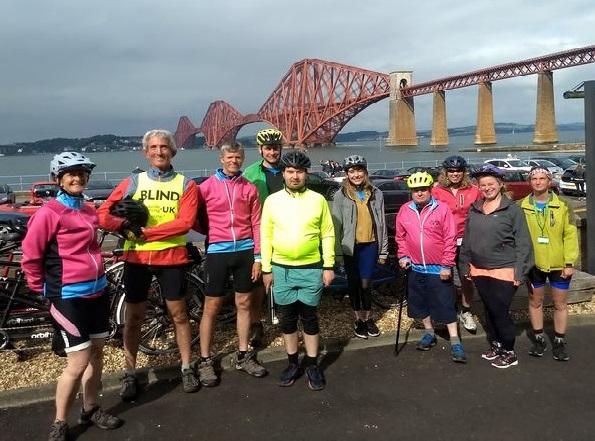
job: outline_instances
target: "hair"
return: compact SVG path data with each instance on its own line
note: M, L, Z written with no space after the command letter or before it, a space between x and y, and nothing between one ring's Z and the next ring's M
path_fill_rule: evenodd
M238 142L234 142L233 144L231 143L227 143L223 144L220 148L220 157L222 157L227 153L240 153L243 157L245 156L245 152L243 146Z
M450 187L451 182L448 178L446 169L442 169L437 179L438 184L444 187ZM470 176L468 170L464 170L464 174L461 183L461 188L469 187L472 185Z
M342 182L342 187L345 193L351 198L355 200L356 196L356 187L352 184L347 175ZM373 191L373 186L369 178L368 170L364 167L361 168L365 171L365 179L362 186L364 190L369 191L371 195Z
M143 137L142 142L143 149L145 152L148 148L148 142L151 137L155 137L165 139L167 139L168 145L172 152L173 157L177 152L177 148L174 136L170 131L162 129L154 129L146 132Z

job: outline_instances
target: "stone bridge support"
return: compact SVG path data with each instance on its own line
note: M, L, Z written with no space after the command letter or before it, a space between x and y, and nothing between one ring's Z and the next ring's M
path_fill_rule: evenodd
M550 70L538 73L537 96L536 117L535 130L533 142L536 144L545 144L558 142L558 138L556 126L555 115L554 93L553 88L553 74Z
M433 92L433 116L431 140L430 144L433 146L444 146L449 144L446 113L445 92L444 90Z
M478 84L478 97L477 124L474 144L478 145L495 144L496 142L495 130L493 110L492 86L491 82L486 81Z
M417 138L415 126L415 119L413 98L405 98L401 96L400 88L410 86L412 82L412 71L390 72L389 129L389 134L385 145L392 146L417 146Z

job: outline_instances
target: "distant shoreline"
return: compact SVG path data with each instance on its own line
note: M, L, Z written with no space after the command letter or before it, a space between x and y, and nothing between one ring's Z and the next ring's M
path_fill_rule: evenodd
M556 144L543 144L539 145L535 144L527 145L500 146L494 145L484 145L462 149L460 149L460 152L521 152L527 151L544 152L556 153L555 152L585 152L585 143L566 143L562 144L558 143Z

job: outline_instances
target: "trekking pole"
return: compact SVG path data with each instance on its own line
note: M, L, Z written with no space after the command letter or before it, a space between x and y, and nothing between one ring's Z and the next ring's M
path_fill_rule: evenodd
M271 323L271 324L276 325L279 323L279 320L275 313L274 303L274 299L273 295L272 284L267 291L266 295L267 295L269 314L269 319Z
M404 285L402 291L401 289L401 294L399 302L399 310L398 315L396 336L395 349L395 356L398 356L399 352L399 341L401 325L402 317L402 313L404 301L408 296L408 269L405 269L403 273L403 279Z

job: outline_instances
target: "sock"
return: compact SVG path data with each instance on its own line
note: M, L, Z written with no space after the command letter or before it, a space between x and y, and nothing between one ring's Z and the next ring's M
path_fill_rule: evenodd
M200 359L201 357L201 362L207 362L211 360L211 359L210 355L209 357L205 357L201 356Z
M190 369L190 364L188 363L182 363L181 366L181 370L183 371L187 369Z
M555 340L556 342L560 342L564 341L565 337L565 334L556 332L554 334Z
M244 359L246 355L246 352L248 351L238 351L238 355L237 357L238 361L240 361Z
M317 357L311 357L307 355L304 358L303 362L303 366L306 367L317 364Z
M535 339L544 339L543 329L534 329L533 332Z
M293 364L297 365L298 363L298 352L297 352L293 354L287 354L289 364Z
M450 344L451 346L456 344L460 344L460 338L457 336L452 337L451 335L450 340Z
M461 312L464 313L469 312L471 311L471 307L469 306L465 306L461 305Z

